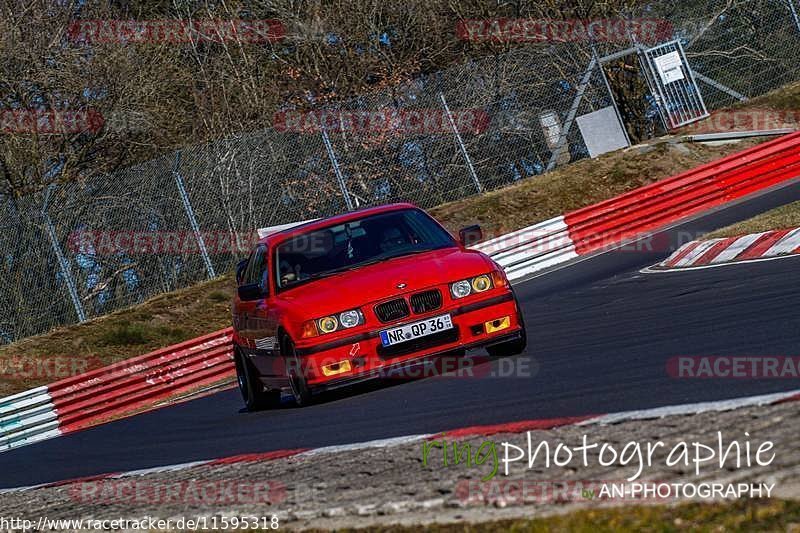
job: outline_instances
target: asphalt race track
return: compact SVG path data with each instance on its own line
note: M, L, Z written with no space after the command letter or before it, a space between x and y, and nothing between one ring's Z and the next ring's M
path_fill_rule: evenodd
M244 413L238 390L230 390L0 454L0 489L74 478L270 450L317 447L519 420L608 413L626 410L740 397L800 388L796 379L767 380L747 379L675 379L666 372L668 358L683 355L797 355L800 338L800 257L678 273L640 274L639 269L667 255L674 243L649 252L618 251L515 285L526 316L529 344L527 353L519 357L530 363L531 375L520 377L431 378L389 385L376 384L321 398L319 403L303 409L291 407L260 413ZM664 232L671 240L682 231L706 231L800 197L800 187L793 185ZM491 362L496 371L510 359Z

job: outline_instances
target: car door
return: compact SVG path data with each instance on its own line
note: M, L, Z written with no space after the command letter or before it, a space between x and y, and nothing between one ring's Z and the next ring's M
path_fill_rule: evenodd
M266 255L266 246L260 243L252 252L238 282L237 294L234 299L233 314L234 327L236 331L242 348L254 349L255 345L256 332L254 330L254 324L253 317L259 300L263 298L262 294L246 294L246 290L256 282Z
M272 304L272 291L270 285L268 249L266 245L260 244L254 251L243 274L241 284L250 288L249 294L237 294L237 308L241 326L240 335L246 342L246 347L255 355L272 355L276 342L275 335L277 327L277 321ZM253 286L257 286L257 291L252 290Z

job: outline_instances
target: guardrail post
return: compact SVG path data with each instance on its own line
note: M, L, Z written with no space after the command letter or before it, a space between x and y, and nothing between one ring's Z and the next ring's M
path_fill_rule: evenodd
M441 91L439 95L442 105L455 138L466 163L472 180L476 188L478 193L483 192L483 188L478 178L468 153L456 125L449 108L444 95Z
M209 278L215 278L215 272L208 253L197 221L187 193L185 188L183 179L179 171L181 152L179 149L176 153L175 165L172 172L186 213L191 227L197 241L207 272Z
M68 291L71 300L79 322L86 322L86 317L84 309L79 297L76 284L71 271L70 266L60 246L54 226L47 210L50 196L53 187L52 185L46 189L41 214L50 243L59 264L60 271L65 281Z
M321 136L330 160L348 211L352 211L354 208L350 194L347 189L346 183L327 132L325 125L325 119L321 120Z

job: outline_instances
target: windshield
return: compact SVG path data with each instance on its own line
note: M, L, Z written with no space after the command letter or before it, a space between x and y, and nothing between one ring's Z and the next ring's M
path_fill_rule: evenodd
M452 237L426 214L416 208L379 214L295 236L277 247L274 262L278 289L287 288L307 281L381 261L393 257L418 253L435 249L456 246Z

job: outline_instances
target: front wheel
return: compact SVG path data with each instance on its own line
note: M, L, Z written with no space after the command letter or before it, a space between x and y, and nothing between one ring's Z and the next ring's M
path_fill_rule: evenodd
M312 400L312 396L311 391L307 384L303 369L300 363L300 358L297 356L294 344L290 338L285 336L282 347L282 351L288 371L289 382L294 399L297 405L301 407L310 404Z
M238 348L234 348L234 359L237 376L237 384L245 404L248 411L255 411L277 407L280 403L280 391L265 391L263 385L258 379L255 369L250 361L248 361Z

